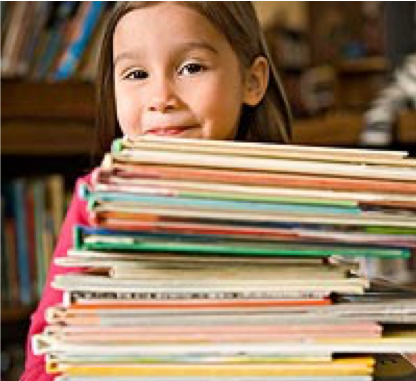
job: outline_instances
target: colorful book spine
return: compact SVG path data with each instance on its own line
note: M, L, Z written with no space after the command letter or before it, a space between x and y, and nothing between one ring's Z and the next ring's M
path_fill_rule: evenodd
M69 78L75 71L83 53L85 51L89 41L104 9L104 2L100 1L90 1L87 6L88 7L83 18L80 23L78 33L75 34L74 40L70 42L55 74L53 79L62 80Z

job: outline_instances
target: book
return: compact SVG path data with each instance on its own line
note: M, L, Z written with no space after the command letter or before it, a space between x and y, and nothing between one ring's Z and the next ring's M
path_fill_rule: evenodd
M118 161L144 163L161 164L169 162L175 165L181 165L203 167L220 168L247 169L260 171L283 172L302 173L320 175L324 174L356 178L382 178L387 180L416 181L416 174L413 167L416 164L409 158L409 166L404 163L403 167L376 165L366 165L359 163L333 163L329 161L291 160L286 159L272 160L260 157L247 157L240 155L229 155L204 153L163 151L149 148L148 149L144 143L139 150L127 149L121 144L114 144L112 154L113 158ZM221 147L225 142L213 142ZM192 144L192 140L187 143ZM308 156L303 152L306 157Z
M369 279L358 262L360 258L381 258L385 261L397 261L409 258L416 245L415 187L410 178L415 175L415 162L404 152L396 153L329 149L249 143L189 141L189 150L184 150L181 140L150 138L130 140L126 138L115 142L113 148L93 175L91 184L79 190L87 202L90 226L77 226L74 232L74 244L67 257L57 259L56 264L73 270L55 277L51 286L64 292L62 302L46 311L47 328L32 341L37 354L46 354L48 372L63 372L63 377L84 379L110 376L143 379L178 378L185 376L190 379L239 378L302 380L372 379L375 354L416 351L416 307L414 294L405 290L382 287Z
M98 23L104 8L104 2L100 1L93 1L89 2L85 2L81 7L77 21L74 27L75 30L72 35L67 47L58 63L58 66L53 77L57 80L61 80L69 78L75 71L78 65L92 35L92 33Z
M355 277L336 280L332 279L323 280L319 279L308 279L307 285L303 279L286 279L265 281L247 280L239 281L224 281L220 280L216 282L208 278L198 282L192 281L169 280L169 281L157 280L152 282L148 280L116 279L101 275L81 274L77 273L75 274L65 274L56 276L52 283L53 287L66 291L96 291L109 292L114 291L127 292L170 293L173 286L176 291L188 294L201 293L227 294L242 293L253 294L259 292L269 293L273 294L277 288L281 293L286 292L314 292L319 291L328 293L332 292L352 294L357 293L363 293L364 289L368 286L368 281L361 278Z
M72 366L58 367L58 372L63 370L70 375L87 376L120 375L134 377L155 377L159 376L188 377L249 377L274 377L279 376L283 377L292 376L304 376L312 373L318 375L330 376L335 375L367 375L371 374L369 365L363 361L355 363L341 360L334 360L333 363L315 364L306 364L301 366L298 364L266 365L258 364L242 367L238 365L192 365L168 366L168 365L124 366L113 367L104 365L71 367Z
M220 254L253 256L258 255L264 256L273 255L317 256L319 257L336 255L347 256L405 257L410 255L409 250L400 248L384 248L367 246L359 247L342 245L313 244L282 242L256 242L220 239L205 236L185 235L172 239L175 235L163 234L159 233L155 234L140 232L123 232L77 226L74 235L74 245L76 249L117 251L174 252L193 254Z
M187 181L212 182L219 183L254 185L301 188L318 189L369 191L376 193L381 193L385 192L394 193L407 193L416 194L416 185L411 183L380 180L343 178L330 176L305 175L301 174L267 173L243 170L238 171L222 169L197 168L182 166L167 165L151 166L138 163L129 163L117 162L112 159L111 155L106 155L101 167L97 168L93 173L93 178L96 183L111 183L117 179L129 179L131 183L140 178L167 180L172 179Z

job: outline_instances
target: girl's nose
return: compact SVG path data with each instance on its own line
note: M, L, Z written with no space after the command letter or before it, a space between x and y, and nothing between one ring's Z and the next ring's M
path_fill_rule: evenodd
M160 113L168 112L174 110L178 107L179 102L174 90L169 82L165 80L161 80L156 83L152 92L149 98L148 110L155 112L162 112Z
M174 99L167 99L157 98L159 99L154 99L151 103L148 110L152 111L164 113L171 111L175 109L175 104L173 100Z

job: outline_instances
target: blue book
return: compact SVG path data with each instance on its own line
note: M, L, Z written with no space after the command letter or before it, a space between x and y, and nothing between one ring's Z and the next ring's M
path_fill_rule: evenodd
M30 266L29 249L27 229L26 191L26 187L25 180L20 178L14 180L9 183L5 184L0 187L0 193L5 200L4 211L7 218L13 220L16 233L16 243L15 241L17 260L17 266L19 293L19 301L23 304L27 305L33 302L32 293L32 286L30 272ZM7 253L10 255L13 253Z
M192 197L180 196L175 197L165 196L151 196L138 194L117 192L91 192L87 197L89 208L93 211L94 205L106 202L117 201L141 204L160 206L175 206L207 208L211 210L236 210L252 212L281 212L304 213L337 214L360 214L360 208L347 206L341 207L300 204L296 204L288 202L284 203L264 203L255 201L225 200L215 200Z
M76 39L70 43L60 64L54 76L54 79L59 80L68 79L74 73L81 58L93 34L94 29L98 23L99 20L105 6L105 2L101 1L93 1L89 3L89 7L84 18L81 23L79 32Z
M43 45L39 54L39 56L34 64L33 73L33 77L36 79L45 79L52 68L53 70L54 63L64 43L64 32L66 26L74 16L79 6L79 2L71 1L62 1L53 3L47 22Z
M28 241L27 231L26 210L25 181L24 179L16 179L12 184L13 199L12 206L16 224L16 234L17 240L16 245L17 249L18 269L18 276L20 288L20 300L22 304L29 304L33 302L32 297L32 289L30 271L30 263Z
M1 276L1 301L2 305L10 303L10 293L9 289L10 285L9 276L9 261L8 257L12 253L7 253L6 236L5 231L6 215L5 211L6 205L6 200L2 192L1 199Z

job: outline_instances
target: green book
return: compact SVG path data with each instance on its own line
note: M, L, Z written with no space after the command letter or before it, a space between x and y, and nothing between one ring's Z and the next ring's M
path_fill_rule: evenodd
M170 252L200 255L218 254L252 256L316 256L323 257L335 255L353 257L407 258L411 255L408 249L384 247L356 246L342 244L338 245L293 243L281 242L269 243L255 242L248 242L232 240L205 239L198 237L190 237L175 235L156 235L121 232L77 226L74 233L75 243L74 248L80 250L85 250L143 252Z

